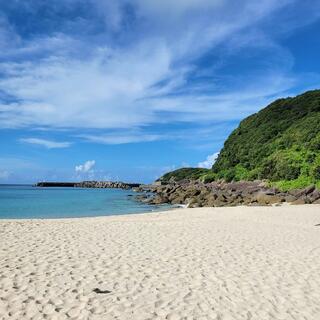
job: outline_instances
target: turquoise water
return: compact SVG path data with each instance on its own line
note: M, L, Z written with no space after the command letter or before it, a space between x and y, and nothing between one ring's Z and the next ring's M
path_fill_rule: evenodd
M168 206L153 206L141 203L134 200L135 193L131 191L116 189L95 189L73 188L40 188L23 185L0 185L0 218L55 218L78 217L101 216L116 215L147 212L168 208Z

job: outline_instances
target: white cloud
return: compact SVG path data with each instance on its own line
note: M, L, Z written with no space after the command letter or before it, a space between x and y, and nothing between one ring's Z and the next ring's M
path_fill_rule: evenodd
M48 149L65 148L67 148L71 146L71 143L69 142L59 142L50 140L35 138L24 138L20 139L21 142L31 144L42 146Z
M10 174L11 173L6 170L0 170L0 179L3 180L7 180L9 178Z
M0 108L3 113L0 118L0 122L5 126L22 126L40 125L52 127L121 128L129 126L135 126L154 121L154 116L152 110L144 104L148 102L137 101L149 94L148 88L168 75L170 61L166 47L161 43L146 43L130 52L113 52L99 48L95 50L96 54L87 62L66 57L58 58L49 58L38 62L33 65L28 62L20 63L1 63L1 68L7 73L7 77L0 80L0 85L6 93L19 99L20 103L2 104Z
M220 152L217 152L211 155L208 155L205 161L198 163L198 165L196 165L200 168L205 168L210 169L218 157L219 153Z
M79 135L79 137L87 141L92 142L111 145L122 144L136 143L143 142L150 142L160 140L164 138L164 136L162 135L151 134L131 133L127 133L129 134L112 134L104 135L106 134L98 135Z
M121 128L141 128L149 124L178 121L228 120L239 119L270 101L270 95L275 96L289 89L295 81L282 68L267 73L265 69L259 74L252 74L250 79L244 79L240 74L238 83L223 93L215 91L216 86L220 87L224 79L206 81L206 85L188 87L183 94L172 94L184 87L187 83L188 78L195 68L193 61L207 51L213 51L219 44L230 41L245 28L254 27L260 21L291 1L262 0L258 2L251 0L242 0L238 6L226 0L175 1L156 1L136 0L131 3L137 13L134 28L121 30L121 23L125 18L126 10L122 10L123 2L111 5L106 1L91 0L99 14L105 16L107 31L103 38L108 40L98 42L92 41L88 50L88 39L74 38L63 33L59 33L31 41L24 41L13 50L6 46L5 54L25 57L27 52L41 58L35 59L6 60L0 64L3 76L0 80L1 90L17 102L0 102L0 126L8 127L96 128L100 129ZM109 28L113 32L123 32L128 40L124 47L110 40ZM98 138L87 136L88 140L114 144L117 138L106 136ZM120 144L139 140L134 134L130 137L122 137L117 139ZM262 35L258 33L248 41L253 45ZM288 60L286 55L279 55L279 65ZM250 87L243 86L249 81L254 84L261 82L258 86ZM144 139L158 139L152 135L145 135ZM81 57L80 52L84 52L85 59ZM275 45L275 51L282 49ZM111 11L113 19L109 19Z
M90 172L92 173L96 162L94 161L96 160L89 160L84 163L85 164L78 165L75 167L75 171L78 173L90 173Z

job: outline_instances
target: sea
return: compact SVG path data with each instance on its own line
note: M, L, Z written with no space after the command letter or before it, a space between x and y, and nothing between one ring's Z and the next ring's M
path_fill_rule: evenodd
M155 206L139 202L134 199L137 193L130 190L112 189L74 188L36 187L29 185L0 185L0 219L59 218L86 217L104 216L143 213L170 209L170 205L163 205Z

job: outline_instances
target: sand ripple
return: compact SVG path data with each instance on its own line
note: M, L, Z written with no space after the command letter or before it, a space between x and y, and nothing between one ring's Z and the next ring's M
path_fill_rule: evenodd
M314 226L320 222L320 205L255 208L213 208L187 209L153 214L111 217L56 220L0 220L0 319L104 319L159 319L178 320L182 319L255 320L273 319L282 320L315 320L320 318L320 226Z

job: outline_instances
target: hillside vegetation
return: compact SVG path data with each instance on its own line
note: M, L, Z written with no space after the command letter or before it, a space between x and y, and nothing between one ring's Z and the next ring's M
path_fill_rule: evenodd
M320 188L320 90L313 90L293 98L279 99L257 113L250 116L242 121L237 129L233 131L226 141L211 172L205 172L197 178L206 182L219 179L227 181L252 180L259 179L266 180L284 190L304 187L315 183Z
M175 181L176 182L180 182L184 180L197 180L206 174L211 172L212 171L208 169L198 168L182 168L169 172L165 174L159 179L163 182L171 182Z

